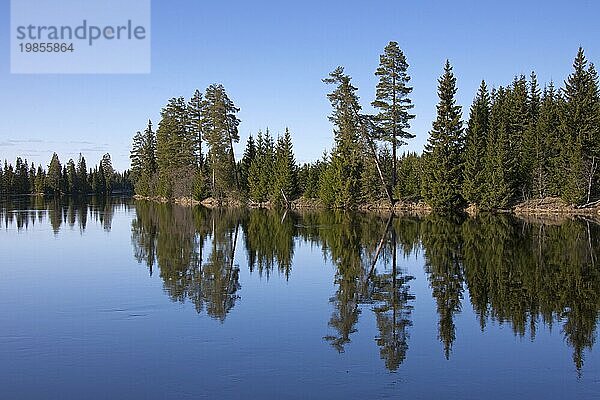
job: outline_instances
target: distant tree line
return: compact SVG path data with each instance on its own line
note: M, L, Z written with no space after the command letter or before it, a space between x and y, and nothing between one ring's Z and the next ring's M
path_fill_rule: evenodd
M28 164L27 160L17 157L14 167L5 160L3 169L0 167L0 195L6 196L11 195L37 194L58 195L85 195L89 194L108 195L115 191L124 192L131 192L132 188L128 170L121 173L114 170L112 166L111 157L108 153L103 156L98 165L88 170L85 159L80 153L77 165L71 158L65 165L61 164L58 154L54 153L46 170L41 164L36 168L34 163Z
M422 200L438 211L458 210L470 205L487 210L505 209L519 202L547 197L560 197L569 204L581 205L596 201L600 195L598 186L600 147L600 95L597 72L580 47L563 89L557 89L552 82L540 88L534 72L527 78L518 75L509 86L489 89L483 80L470 109L469 121L462 123L462 107L456 104L457 81L448 61L439 80L437 114L422 155L398 150L416 135L409 132L413 106L410 96L412 90L406 57L395 41L385 47L375 74L378 80L372 105L378 112L372 115L363 113L357 89L342 67L336 67L323 82L334 87L327 96L333 109L329 117L334 126L334 147L319 160L301 165L296 164L290 131L275 137L267 130L250 136L240 160L236 161L233 145L239 141L237 109L221 84L213 84L203 93L197 90L188 101L181 97L171 99L163 109L156 133L150 121L144 132L137 132L133 141L131 174L136 193L147 196L208 198L234 198L283 206L298 198L317 199L329 208L353 208L368 203Z

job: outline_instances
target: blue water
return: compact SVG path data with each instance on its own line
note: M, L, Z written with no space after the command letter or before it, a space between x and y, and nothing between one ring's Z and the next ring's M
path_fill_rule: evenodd
M228 212L135 202L125 199L91 202L26 200L3 202L0 215L0 399L160 399L201 398L218 399L257 398L324 399L435 398L458 399L600 399L600 357L595 346L600 298L600 264L596 261L599 237L598 223L586 221L551 222L502 219L440 221L432 217L398 216L387 226L389 216L339 213ZM502 253L496 267L471 279L477 266L490 269L495 249ZM396 280L393 273L393 230L396 240ZM382 245L372 275L368 272L381 241ZM394 320L392 334L379 326ZM471 255L476 244L483 248L474 261ZM572 271L573 283L560 275Z

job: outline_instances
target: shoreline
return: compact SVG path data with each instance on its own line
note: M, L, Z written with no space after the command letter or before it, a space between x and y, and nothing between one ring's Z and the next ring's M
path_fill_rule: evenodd
M560 217L564 218L581 216L582 217L593 217L600 218L600 203L590 207L579 207L568 205L557 198L544 198L546 199L529 200L515 205L507 209L497 210L479 210L476 206L472 205L460 211L474 218L479 214L501 214L505 213L517 216L544 218ZM200 201L187 197L182 197L173 199L157 196L145 196L136 195L131 196L136 200L175 204L188 207L201 206L209 208L237 208L260 209L274 209L269 202L260 203L226 198L218 200L211 198ZM355 211L366 212L389 212L412 213L420 215L426 215L433 212L432 208L423 202L406 202L400 201L393 205L388 201L360 204ZM290 210L323 210L327 208L317 199L309 199L301 198L291 202L289 206Z

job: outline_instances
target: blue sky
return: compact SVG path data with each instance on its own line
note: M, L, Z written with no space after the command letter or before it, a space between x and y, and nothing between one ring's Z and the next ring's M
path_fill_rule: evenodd
M337 65L343 65L353 78L365 109L370 111L376 80L373 74L384 46L392 39L399 43L410 63L416 118L412 124L412 132L418 136L404 149L421 151L435 114L437 79L447 58L453 63L458 82L458 101L467 117L469 105L482 78L491 87L509 83L516 74L528 74L535 69L542 84L552 79L560 86L568 74L578 46L584 46L589 61L600 61L600 25L597 21L600 5L593 1L447 1L251 1L196 1L190 0L152 1L152 73L144 75L10 75L9 44L9 0L1 0L0 17L0 109L3 117L0 126L0 158L12 160L18 155L47 165L52 151L57 151L64 162L82 151L90 164L97 162L105 151L111 153L115 167L121 169L129 167L128 153L132 135L142 129L149 118L156 123L161 108L170 97L183 95L189 97L196 88L203 89L213 82L222 82L241 111L239 154L248 135L266 127L276 134L290 127L298 161L311 161L332 145L332 127L327 119L331 109L325 96L329 88L320 81Z

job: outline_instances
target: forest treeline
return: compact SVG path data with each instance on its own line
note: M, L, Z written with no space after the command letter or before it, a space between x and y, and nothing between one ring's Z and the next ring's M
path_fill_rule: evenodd
M109 195L114 192L131 192L133 188L129 176L128 169L122 173L116 172L112 166L110 154L106 153L95 167L88 170L85 158L80 153L77 164L71 158L66 164L62 165L58 156L55 152L46 170L41 164L36 168L34 163L29 164L27 160L17 157L14 167L5 160L3 169L0 167L0 196L5 195L43 194L54 195L86 195L90 194L103 195Z
M181 97L171 99L163 109L157 129L149 122L145 130L135 135L131 155L131 175L137 195L169 197L192 197L197 200L232 198L281 206L299 198L317 199L330 208L353 208L366 203L422 200L437 211L456 210L471 204L486 210L503 209L527 200L548 197L561 197L567 204L582 205L598 200L598 159L600 155L600 97L597 72L580 47L573 63L573 70L560 89L551 82L541 87L533 71L529 77L516 76L510 84L490 89L483 80L471 106L467 121L462 120L462 107L456 103L457 82L451 65L447 61L438 83L437 115L422 154L399 151L415 135L410 132L410 122L414 118L407 58L395 41L385 47L375 71L378 80L372 105L378 113L365 114L351 77L339 66L322 81L333 88L328 95L332 108L329 118L334 126L334 147L319 160L301 165L295 161L291 132L287 129L275 137L268 129L250 136L243 152L237 159L233 145L239 142L237 108L222 85L212 84L203 93L197 90L189 100Z

